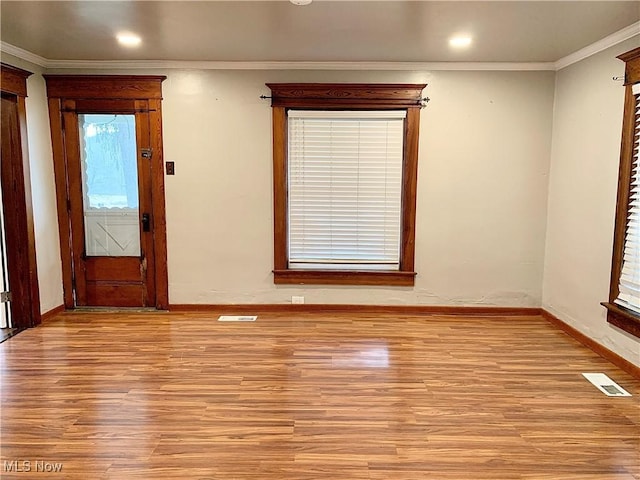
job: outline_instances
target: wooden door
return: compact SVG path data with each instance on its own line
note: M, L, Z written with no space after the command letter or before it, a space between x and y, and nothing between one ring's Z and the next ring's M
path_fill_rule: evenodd
M64 140L68 165L68 190L75 304L79 306L147 307L156 305L155 255L153 229L151 160L153 153L150 142L149 107L147 100L65 100L63 110Z
M12 165L19 163L22 156L20 140L20 134L18 120L17 97L2 93L0 109L1 115L1 130L0 137L2 142L1 153L1 164L0 173L2 188L3 230L12 229L18 221L16 208L12 208L15 202L14 186L15 180ZM7 327L23 328L29 325L20 325L28 309L28 305L24 305L22 294L23 287L18 265L13 260L14 256L10 252L16 252L20 247L15 236L7 235L6 242L7 258L6 275L3 282L11 296L3 299L2 308L5 309ZM9 298L15 298L15 302L9 302Z
M2 272L6 275L3 283L10 288L5 293L1 307L5 310L6 325L19 330L39 324L41 320L37 271L35 260L35 239L33 227L28 164L25 159L26 143L24 126L24 98L26 91L25 80L29 73L2 64L2 89L0 109L1 117L1 152L0 175L3 215L3 242L0 241L6 261ZM11 88L19 84L24 89Z
M130 75L44 75L47 84L59 221L65 307L73 308L77 306L152 307L163 309L168 308L168 284L161 103L164 76Z

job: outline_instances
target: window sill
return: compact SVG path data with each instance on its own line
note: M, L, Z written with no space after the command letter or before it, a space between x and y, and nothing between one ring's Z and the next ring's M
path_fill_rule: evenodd
M640 338L640 317L629 310L615 304L606 302L600 303L608 310L607 315L607 321L613 325L636 337Z
M305 284L328 285L373 285L400 286L414 286L416 272L394 271L356 271L334 270L274 270L274 284Z

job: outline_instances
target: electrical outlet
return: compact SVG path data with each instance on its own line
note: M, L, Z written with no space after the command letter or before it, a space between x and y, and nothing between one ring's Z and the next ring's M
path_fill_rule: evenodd
M305 302L304 296L292 296L291 303L294 304L304 304Z

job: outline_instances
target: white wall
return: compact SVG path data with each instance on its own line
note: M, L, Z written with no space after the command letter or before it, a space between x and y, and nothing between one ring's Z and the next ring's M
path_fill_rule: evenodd
M341 303L540 306L541 296L554 72L436 72L170 71L163 87L164 146L166 159L176 161L176 176L166 177L170 303L287 303L293 294L306 296L306 303ZM271 114L269 103L258 98L260 94L270 94L265 82L299 82L428 82L426 93L432 100L422 112L417 207L416 268L418 274L414 288L291 286L273 286Z
M621 82L614 82L611 77L623 75L624 63L616 59L616 55L640 46L640 35L557 72L553 126L547 233L543 291L543 307L596 341L640 366L640 345L637 339L608 324L606 320L606 310L599 303L608 300L623 108L624 90Z
M168 70L109 73L165 74L169 78L163 83L164 157L176 162L176 175L165 177L168 232L169 303L289 303L292 295L305 295L307 303L341 303L540 306L541 294L554 80L554 72L384 72ZM432 101L422 110L417 209L416 256L416 287L275 286L272 279L273 237L271 131L271 109L268 101L258 99L260 94L269 94L266 82L388 82L429 83L425 93ZM37 232L56 219L49 142L45 164L34 158L34 169L49 179L41 189L48 202L39 202ZM43 298L55 298L54 306L62 302L57 233L39 241L57 252L39 259L42 278L54 262L56 289L48 290L50 279L42 280ZM42 92L41 77L34 78L33 100Z
M62 279L56 200L46 89L41 67L3 53L2 61L34 73L27 81L27 92L26 107L30 172L34 218L34 227L36 239L36 250L41 309L42 314L63 304Z

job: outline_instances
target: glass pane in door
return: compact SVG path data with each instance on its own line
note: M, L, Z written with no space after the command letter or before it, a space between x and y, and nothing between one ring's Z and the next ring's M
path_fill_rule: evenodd
M99 114L79 114L78 118L80 134L80 145L85 233L86 256L140 256L140 238L136 133L135 124L135 115Z

